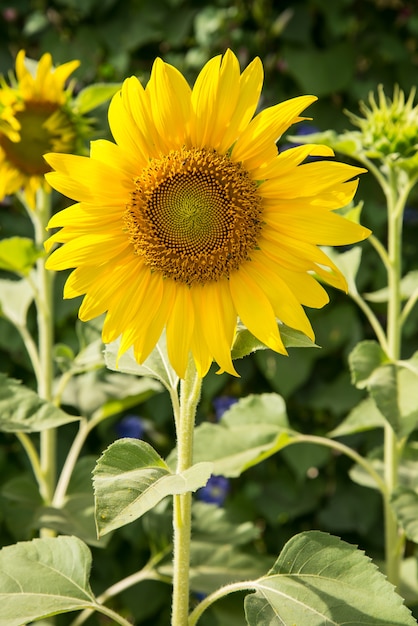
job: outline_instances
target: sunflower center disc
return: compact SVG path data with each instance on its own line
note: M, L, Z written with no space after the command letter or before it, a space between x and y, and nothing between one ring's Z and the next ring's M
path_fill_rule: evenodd
M52 151L70 153L75 147L75 132L71 121L64 112L59 109L58 105L53 103L29 101L25 103L25 108L21 111L16 112L15 116L20 124L20 142L12 142L6 135L0 135L0 146L4 151L8 160L23 173L29 176L39 176L45 174L50 169L43 157L45 153Z
M173 151L161 158L153 160L135 181L135 189L125 213L125 226L136 252L152 270L162 272L165 277L188 284L214 281L228 275L250 257L250 253L256 246L261 227L261 199L257 191L257 187L241 164L231 161L228 156L219 154L212 149L185 149Z

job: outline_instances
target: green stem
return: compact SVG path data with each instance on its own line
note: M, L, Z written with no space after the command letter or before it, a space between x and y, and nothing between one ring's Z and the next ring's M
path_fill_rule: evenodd
M408 184L399 192L395 171L390 168L389 188L386 194L388 211L388 256L389 260L388 275L388 283L389 295L387 311L387 334L388 356L392 362L396 362L400 359L401 351L401 291L400 287L401 275L403 210L410 190ZM400 448L397 436L390 424L386 423L384 431L384 454L385 480L387 488L387 493L384 499L385 527L386 575L393 585L398 586L399 580L403 541L396 517L390 502L391 496L398 483Z
M96 598L96 603L102 605L110 599L127 589L145 580L159 580L163 582L169 582L169 579L162 576L157 573L154 568L162 559L166 554L166 552L162 552L150 559L150 560L144 568L122 579L104 591L101 595ZM70 626L81 626L94 613L94 609L85 609L71 622Z
M112 624L115 623L121 626L132 626L132 623L124 618L122 616L106 606L97 604L95 606L95 610L110 618Z
M205 610L216 601L232 593L240 591L252 591L256 588L255 581L240 581L242 582L233 583L220 588L202 600L190 614L187 624L189 626L195 626Z
M299 435L294 441L290 441L288 445L296 444L302 442L318 444L335 450L347 456L364 469L371 477L375 481L376 485L384 497L386 497L388 491L386 483L367 460L350 447L338 441L324 437L312 435Z
M38 452L32 440L26 433L22 432L16 432L16 437L20 442L28 457L33 473L38 484L39 489L40 493L46 490L46 487L43 473L41 469L40 460Z
M41 398L52 401L53 362L52 358L53 342L53 313L52 290L53 274L45 269L45 258L41 257L37 262L36 270L37 274L37 292L35 300L37 309L38 345L40 372L38 383L38 393ZM56 429L48 429L40 432L40 448L41 470L45 480L43 491L41 495L46 504L51 504L55 487L56 475ZM50 194L40 189L37 194L37 206L35 210L27 209L34 225L35 237L35 243L41 248L45 240L46 227L50 217L51 209L51 201Z
M190 557L191 527L191 506L192 500L191 493L174 496L173 525L174 536L173 545L173 589L172 612L172 626L186 626L189 612L189 579ZM180 392L180 403L177 416L175 415L178 454L177 463L177 474L182 472L192 466L194 425L197 405L200 397L202 379L197 375L194 365L191 360L186 372L185 379L181 381ZM175 414L177 408L173 407Z

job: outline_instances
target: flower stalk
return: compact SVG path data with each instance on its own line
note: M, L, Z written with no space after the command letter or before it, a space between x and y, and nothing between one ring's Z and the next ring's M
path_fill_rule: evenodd
M192 496L191 492L179 495L174 495L173 524L174 539L173 574L172 626L183 626L187 624L189 612L189 580L190 558L191 528L191 512ZM191 358L186 371L185 379L181 381L179 411L175 416L178 454L177 461L177 473L183 472L192 465L193 455L193 439L196 410L200 397L202 380L198 375Z

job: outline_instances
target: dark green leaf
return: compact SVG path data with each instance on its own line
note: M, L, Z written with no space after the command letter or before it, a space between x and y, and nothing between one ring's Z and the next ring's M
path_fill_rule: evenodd
M376 341L362 341L353 349L349 356L349 362L352 380L353 384L362 389L367 387L371 376L375 370L388 360L386 355L380 346Z

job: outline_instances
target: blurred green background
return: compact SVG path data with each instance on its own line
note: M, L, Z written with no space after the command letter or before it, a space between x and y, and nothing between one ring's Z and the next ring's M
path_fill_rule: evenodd
M390 97L395 83L408 93L418 77L418 8L415 0L287 0L224 1L184 0L13 0L0 0L0 73L5 74L14 67L14 56L23 47L29 56L39 59L42 53L50 51L56 64L78 58L82 64L75 74L78 89L97 81L119 82L133 73L146 81L156 55L175 65L192 82L205 61L229 47L237 54L243 67L255 56L260 56L266 72L261 107L310 92L320 98L308 111L313 120L302 125L302 131L350 128L344 109L358 113L358 103L381 83ZM326 530L362 547L372 558L383 558L382 506L378 494L349 480L351 461L314 446L294 446L231 481L223 506L233 522L253 521L261 536L247 546L249 552L274 558L288 538L306 528ZM364 395L350 384L346 357L359 340L374 337L368 323L347 296L329 289L331 303L322 311L308 311L321 350L291 350L290 359L263 350L239 362L240 380L211 372L206 380L198 420L215 420L215 399L224 396L238 398L251 393L278 392L286 399L291 425L305 433L324 434L335 428ZM93 587L99 591L136 568L148 557L149 526L171 536L163 514L159 522L148 516L113 535L106 551L94 547ZM0 438L0 470L3 486L0 496L0 545L32 537L33 502L12 501L13 483L25 474L27 464L13 435ZM140 625L168 624L169 589L160 583L148 582L116 599L116 609L122 606ZM173 431L168 397L157 395L131 411L147 425L142 435L164 455L173 447ZM0 318L0 370L34 387L34 381L21 340L8 321ZM385 242L385 202L370 176L363 176L356 199L365 202L361 220ZM56 296L57 341L75 347L80 330L75 320L79 301L61 301L63 276L58 276ZM413 195L405 214L404 272L418 268L418 198ZM0 237L31 234L31 225L21 208L9 198L0 205ZM364 243L358 290L371 292L385 285L385 276L370 245ZM85 453L96 457L118 434L122 415L105 423L90 439ZM381 445L381 431L371 431L345 438L345 442L364 453ZM405 357L418 350L418 311L412 312L405 330ZM225 602L230 626L244 622L234 599ZM108 136L105 106L97 113L98 136ZM68 410L82 410L83 393L92 389L92 380L85 380L77 390L79 403ZM74 434L73 426L61 428L61 450L66 450ZM96 373L95 390L105 388L106 372ZM206 622L212 625L224 623L214 614Z

